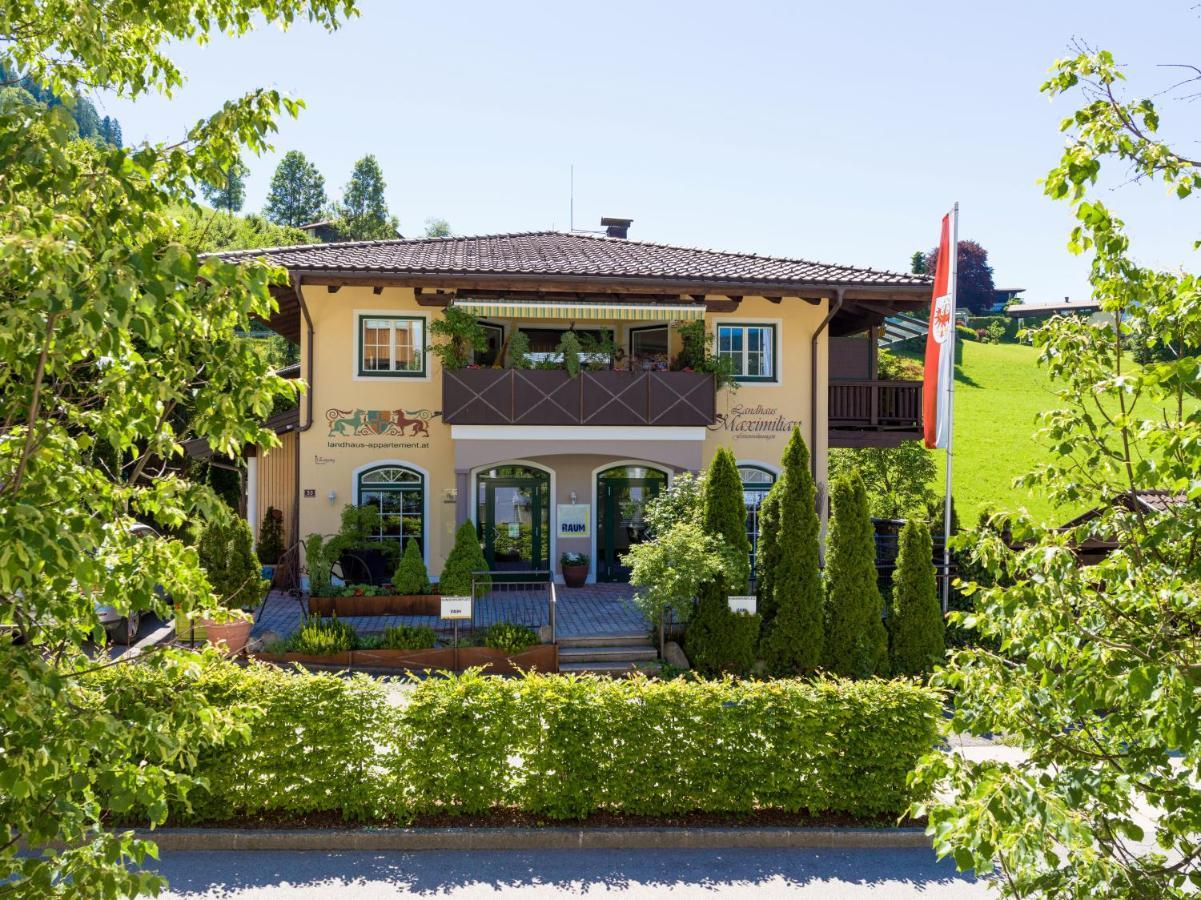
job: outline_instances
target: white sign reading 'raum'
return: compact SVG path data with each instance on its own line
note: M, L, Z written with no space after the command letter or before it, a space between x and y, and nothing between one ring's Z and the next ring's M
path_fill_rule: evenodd
M591 505L587 504L559 504L557 508L558 538L590 538Z
M728 598L729 609L733 612L744 612L754 615L756 612L756 598L754 595L746 596L738 596L730 595Z
M472 598L468 596L447 596L441 598L441 611L440 618L445 619L470 619L472 615Z

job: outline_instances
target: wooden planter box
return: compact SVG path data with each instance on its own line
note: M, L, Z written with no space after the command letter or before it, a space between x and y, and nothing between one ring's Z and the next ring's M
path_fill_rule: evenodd
M508 655L504 651L479 647L462 647L458 649L458 664L456 668L455 648L435 648L420 650L359 650L319 656L290 652L280 654L258 653L255 658L274 663L287 663L296 662L307 665L320 665L375 668L394 668L399 671L416 670L460 671L473 667L483 667L487 674L516 674L521 671L558 672L558 647L552 644L538 644L518 654Z
M309 597L308 606L310 615L330 616L335 614L340 617L352 616L399 615L432 616L440 615L440 595L436 594L418 595L349 596L331 597Z

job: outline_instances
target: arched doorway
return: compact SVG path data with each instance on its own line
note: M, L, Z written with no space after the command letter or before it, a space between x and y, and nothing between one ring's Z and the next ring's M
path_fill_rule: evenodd
M598 472L596 489L597 505L597 553L596 566L597 580L603 582L623 582L629 579L630 569L625 558L630 548L646 539L646 529L643 514L646 503L667 487L668 473L648 465L623 464Z
M476 473L477 495L477 522L485 557L492 571L541 571L549 568L550 525L549 520L550 474L544 470L523 464L505 464L490 467Z

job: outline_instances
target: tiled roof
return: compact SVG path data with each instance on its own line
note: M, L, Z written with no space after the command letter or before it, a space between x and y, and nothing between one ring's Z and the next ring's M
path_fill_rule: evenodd
M930 285L927 276L752 254L728 252L573 233L548 231L480 236L348 242L229 252L218 255L230 261L264 256L276 264L297 272L507 276L647 279L681 283L758 283L783 287L793 284L870 285L906 287Z

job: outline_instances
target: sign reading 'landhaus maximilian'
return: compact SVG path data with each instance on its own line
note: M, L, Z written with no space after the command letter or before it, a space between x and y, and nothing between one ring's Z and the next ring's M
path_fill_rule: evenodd
M709 426L710 430L718 430L732 433L736 439L749 438L769 439L790 433L794 427L801 424L801 420L788 418L779 412L778 407L768 407L761 404L751 405L734 404L727 413L718 413L714 424Z

